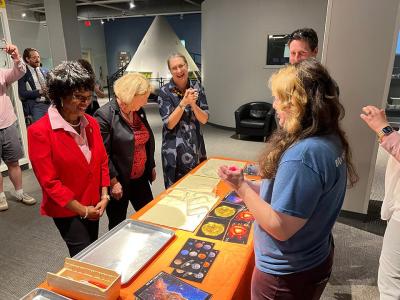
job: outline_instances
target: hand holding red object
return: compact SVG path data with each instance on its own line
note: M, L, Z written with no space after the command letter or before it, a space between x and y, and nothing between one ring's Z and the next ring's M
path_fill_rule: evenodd
M221 166L218 171L218 174L221 179L230 185L233 189L238 190L241 185L244 181L243 170L235 166L229 166L231 167L225 166Z

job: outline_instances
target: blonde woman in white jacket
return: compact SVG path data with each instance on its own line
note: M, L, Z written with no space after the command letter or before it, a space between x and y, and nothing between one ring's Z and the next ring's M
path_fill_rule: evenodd
M381 211L381 218L388 221L387 227L384 236L379 264L378 277L378 284L381 300L400 299L400 204L400 134L390 126L386 118L384 110L373 106L367 106L362 109L363 113L360 116L374 132L378 135L380 146L390 154L386 170L385 181L385 195Z

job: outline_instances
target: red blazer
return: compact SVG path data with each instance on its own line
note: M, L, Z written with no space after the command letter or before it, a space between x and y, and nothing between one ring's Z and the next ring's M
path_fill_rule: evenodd
M100 199L100 191L101 187L110 185L107 155L104 146L97 121L92 117L86 114L85 115L89 122L85 129L91 154L91 160L89 164L71 135L62 129L52 130L48 114L47 113L44 117L28 127L28 137L29 157L35 174L42 189L43 198L41 204L41 214L53 217L69 217L78 215L64 206L72 200L76 200L85 206L90 205L96 206Z

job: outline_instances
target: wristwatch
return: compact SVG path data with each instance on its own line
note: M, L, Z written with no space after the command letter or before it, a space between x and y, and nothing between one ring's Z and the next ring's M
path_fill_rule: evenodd
M394 130L391 126L387 126L383 128L377 133L377 135L380 143L381 141L382 143L382 138L385 136L387 136L393 132Z

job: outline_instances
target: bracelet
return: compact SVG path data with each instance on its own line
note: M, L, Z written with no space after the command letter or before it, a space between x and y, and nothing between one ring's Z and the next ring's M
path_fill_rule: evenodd
M184 111L185 110L185 106L180 103L177 105Z
M86 219L88 216L88 208L89 207L85 206L85 216L83 217L80 218L82 219Z
M105 199L105 198L109 201L110 201L110 197L109 194L105 194L101 196L101 199Z

